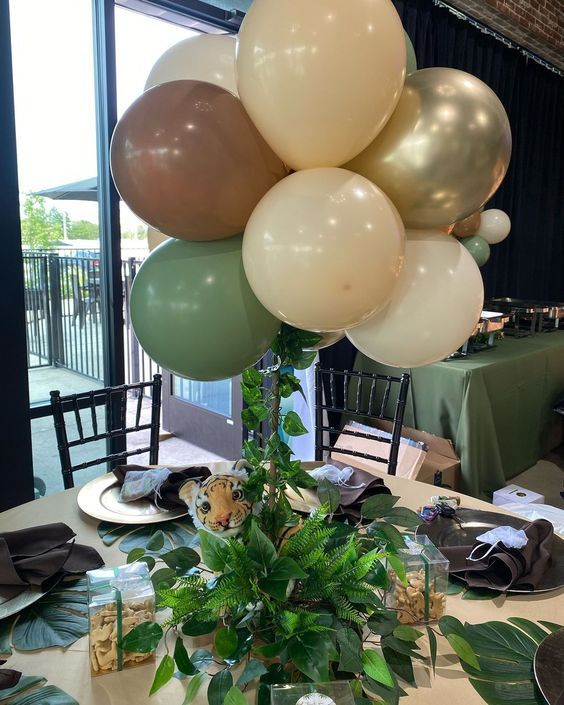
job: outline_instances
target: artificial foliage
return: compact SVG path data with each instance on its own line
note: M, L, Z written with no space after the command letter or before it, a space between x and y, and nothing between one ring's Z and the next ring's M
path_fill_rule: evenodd
M308 368L317 353L305 350L319 342L321 336L284 325L272 345L272 363L264 369L249 368L242 377L243 422L252 434L242 450L250 472L244 493L259 509L248 519L240 536L224 539L215 533L199 530L201 559L190 547L178 547L161 555L167 566L152 573L160 608L167 608L162 624L142 625L124 637L124 649L150 652L163 637L167 643L176 634L174 652L165 654L157 669L152 693L177 674L191 677L186 693L186 703L205 685L210 705L238 702L243 690L256 687L260 705L269 702L269 684L276 683L339 679L356 680L357 697L395 702L403 693L398 679L413 681L412 659L422 658L418 642L423 633L400 624L394 611L385 607L383 593L387 586L387 563L402 574L396 550L404 546L403 537L391 522L411 529L420 522L416 513L394 506L399 498L383 494L366 500L361 507L361 520L354 524L332 515L338 504L338 492L327 482L321 482L318 492L322 505L308 517L295 514L284 492L288 486L297 492L318 486L281 437L280 428L290 437L308 432L297 413L281 411L281 399L303 391L294 370ZM127 559L147 561L152 569L166 538L160 531L144 547L135 545ZM213 651L198 649L189 655L182 636L209 636Z
M126 536L122 550L129 549L128 561L145 560L151 569L160 609L166 610L160 624L144 623L125 636L121 646L128 651L152 652L163 639L167 649L156 670L151 695L174 677L187 681L183 705L189 705L205 688L209 705L245 705L249 689L256 690L257 705L269 705L271 684L351 680L357 705L373 702L397 705L406 684L415 686L414 660L424 661L434 670L437 654L437 637L446 638L479 695L491 705L512 702L523 695L527 705L542 705L542 698L532 679L533 645L545 631L532 623L507 624L496 622L470 626L448 616L422 631L400 623L395 610L385 607L389 567L404 581L405 573L397 552L406 545L399 528L413 529L421 522L418 514L396 505L400 498L384 494L371 497L362 503L360 520L355 524L333 514L339 503L339 491L326 480L316 488L322 505L305 518L294 513L284 491L289 485L295 492L318 485L280 436L281 427L289 437L307 432L296 412L281 412L281 398L304 392L293 370L310 366L316 353L304 350L318 343L319 335L283 326L272 346L273 363L265 369L250 368L243 373L244 423L254 436L244 444L243 453L250 469L244 492L260 509L248 518L240 535L226 539L204 530L198 531L200 554L193 549L194 540L175 542L160 529L132 538ZM498 655L490 646L498 637L510 645L522 643L528 648ZM207 637L211 648L187 650L185 637ZM498 676L502 667L513 680L505 691ZM102 530L106 543L122 538L124 533Z

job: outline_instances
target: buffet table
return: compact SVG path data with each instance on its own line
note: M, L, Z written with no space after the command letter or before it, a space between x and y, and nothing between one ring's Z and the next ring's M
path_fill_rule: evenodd
M505 338L492 349L461 358L410 370L411 376L410 393L404 423L420 430L451 439L461 460L463 491L474 496L486 498L508 480L533 465L558 443L557 423L561 427L561 420L551 411L556 401L564 396L564 330L520 339ZM398 375L398 369L378 364L358 353L354 370Z
M87 637L83 637L65 650L57 648L31 652L15 652L8 660L6 667L17 669L28 675L41 675L48 679L48 683L59 687L74 697L82 705L181 705L186 684L174 679L149 699L148 693L154 674L155 664L149 664L121 672L91 678L90 673ZM0 531L13 530L50 522L65 521L77 534L77 542L96 547L108 565L125 564L125 556L117 547L117 543L110 547L104 546L97 533L97 521L83 514L76 505L77 490L73 489L29 503L0 514ZM537 620L557 620L564 603L564 589L535 596L500 597L493 600L463 600L456 596L449 596L447 604L447 613L472 623L517 616ZM451 705L477 705L483 702L473 689L446 641L439 638L439 653L435 678L425 665L416 665L417 691L411 691L418 705L434 705L447 702ZM416 509L429 499L430 487L424 484L396 477L387 477L386 483L394 494L401 497L398 505ZM462 506L490 510L492 506L473 498L462 496ZM201 649L209 645L206 636L193 640L191 645ZM207 700L203 687L194 703L203 705ZM248 693L250 703L254 701L254 693Z

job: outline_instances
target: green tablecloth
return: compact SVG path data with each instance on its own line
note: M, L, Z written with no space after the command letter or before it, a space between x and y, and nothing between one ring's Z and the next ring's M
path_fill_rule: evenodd
M474 496L485 498L511 478L533 465L554 446L554 430L559 418L551 409L555 402L564 396L564 330L521 339L505 338L493 349L474 354L468 357L409 370L412 378L404 423L420 430L451 439L461 460L462 490ZM355 370L397 375L400 370L378 364L359 353Z

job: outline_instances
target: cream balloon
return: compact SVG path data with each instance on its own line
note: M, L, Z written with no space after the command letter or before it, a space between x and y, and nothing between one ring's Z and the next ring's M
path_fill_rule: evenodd
M436 228L459 221L479 209L499 187L506 173L511 153L511 130L504 107L493 91L479 79L465 72L449 68L431 68L418 71L408 76L398 107L380 135L364 152L345 166L365 176L382 188L395 204L407 228Z
M238 87L241 98L254 123L275 152L293 169L340 165L358 154L376 137L391 115L400 97L406 70L406 48L403 27L391 0L364 0L352 2L331 0L254 0L241 25L237 58Z
M166 241L170 239L169 236L165 235L151 226L148 226L147 231L147 236L148 248L150 252L154 250L157 246Z
M510 232L511 228L511 222L509 217L504 211L497 209L490 209L481 212L481 222L476 234L485 240L489 245L497 244L506 239Z
M389 305L365 323L347 332L347 337L362 353L379 362L400 368L414 368L441 360L459 348L471 334L481 315L484 296L483 284L479 269L469 252L455 238L437 231L408 231L407 236L404 266Z
M329 333L325 332L320 332L321 338L316 344L306 348L303 348L307 351L320 350L329 347L338 342L345 337L345 331L337 331Z
M323 168L296 172L275 185L259 203L248 222L243 241L243 263L248 280L257 298L276 317L296 327L317 332L336 332L359 324L385 305L389 300L401 268L405 240L403 225L393 205L383 192L363 177L339 168Z
M150 72L145 85L145 90L160 84L177 80L199 80L217 85L238 96L236 75L235 58L237 42L235 36L229 35L202 34L185 39L169 48L157 61Z

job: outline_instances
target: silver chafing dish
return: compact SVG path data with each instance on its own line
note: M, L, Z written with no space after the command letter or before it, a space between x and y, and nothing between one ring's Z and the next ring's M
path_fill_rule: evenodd
M519 299L507 297L490 299L487 305L504 312L511 318L506 330L507 333L520 337L540 332L551 331L560 328L560 320L564 318L564 303Z
M493 348L497 338L503 336L504 327L510 320L510 316L502 312L484 310L472 334L462 347L446 359L463 357L472 353Z

